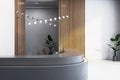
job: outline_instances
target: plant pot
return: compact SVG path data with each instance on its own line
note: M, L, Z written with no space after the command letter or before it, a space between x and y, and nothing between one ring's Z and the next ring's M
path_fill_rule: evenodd
M117 56L113 56L113 61L118 61L118 57Z
M49 54L50 55L52 55L53 54L52 49L54 47L49 47L49 51L50 49Z

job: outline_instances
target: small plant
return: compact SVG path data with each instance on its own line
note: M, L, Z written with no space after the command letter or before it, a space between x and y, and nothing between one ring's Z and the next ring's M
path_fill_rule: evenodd
M54 47L55 45L55 43L54 43L52 38L51 35L48 35L46 41L47 47L49 48L50 47Z
M48 35L46 41L47 46L50 50L49 54L52 54L52 48L55 47L55 44L51 36L52 35Z
M118 34L114 37L116 38L112 38L110 39L112 43L113 41L113 45L109 44L108 43L109 47L111 47L112 48L114 52L114 56L117 56L117 51L119 51L120 49L119 50L120 42L120 34Z

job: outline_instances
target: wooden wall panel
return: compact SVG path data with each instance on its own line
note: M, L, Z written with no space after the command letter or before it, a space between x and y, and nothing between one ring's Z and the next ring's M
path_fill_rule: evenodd
M20 55L18 56L26 54L25 53L25 16L23 15L22 17L21 13L25 13L25 5L24 4L25 0L15 0L15 54L16 56Z
M60 48L61 44L64 49L68 48L67 49L69 48L70 49L75 49L81 51L85 57L85 0L59 0L59 16L69 15L69 19L66 19L63 21L60 20L59 23L59 48Z

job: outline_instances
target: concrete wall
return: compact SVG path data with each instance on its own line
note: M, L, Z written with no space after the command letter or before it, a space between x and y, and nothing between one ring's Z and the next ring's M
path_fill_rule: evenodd
M14 56L14 38L15 40L14 33L14 0L4 0L0 2L0 57L6 56L4 57L13 56Z
M85 11L86 10L85 14L86 18L86 57L89 59L110 59L111 61L113 54L113 50L106 45L110 43L110 38L115 36L118 33L120 33L120 1L118 0L86 0L86 7Z
M40 24L39 21L37 24L33 24L31 25L26 24L26 54L29 55L33 54L37 54L38 50L40 54L41 54L45 53L43 52L46 47L47 49L46 42L45 44L47 37L47 35L50 34L53 38L56 44L58 45L58 27L58 23L59 22L55 21L51 23L57 24L57 25L56 27L52 26L54 25L50 26L49 25L44 23ZM33 16L38 19L47 19L49 20L51 18L58 17L58 9L56 8L41 8L37 9L33 8L28 9L30 8L26 9L26 14L30 16ZM57 46L55 49L57 50Z

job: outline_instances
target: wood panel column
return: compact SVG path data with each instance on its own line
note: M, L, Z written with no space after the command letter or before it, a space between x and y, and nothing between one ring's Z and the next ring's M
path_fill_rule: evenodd
M25 1L26 0L15 0L15 54L16 56L20 56L25 54L25 14L24 16L25 12L25 3L24 5Z
M61 44L63 48L66 49L74 49L78 50L83 53L83 56L85 56L85 0L59 0L59 16L62 16L69 15L69 18L67 19L62 20L64 21L59 21L59 47L60 49Z

